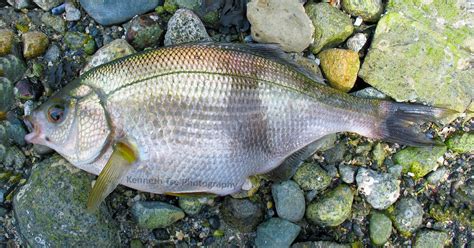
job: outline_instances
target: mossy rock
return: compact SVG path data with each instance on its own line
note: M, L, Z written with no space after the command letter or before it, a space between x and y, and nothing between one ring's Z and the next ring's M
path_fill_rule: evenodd
M115 247L119 246L118 227L107 210L104 203L95 214L86 211L86 205L91 186L91 179L90 175L74 167L57 155L41 162L33 168L27 183L21 187L14 197L13 203L15 216L21 234L31 246L36 247L86 246Z
M438 166L437 161L440 157L442 157L447 150L446 146L435 146L431 147L409 147L402 150L396 153L393 158L394 158L395 163L399 164L403 166L403 172L406 173L410 172L413 173L416 179L424 177L426 175L430 172L435 170Z
M325 193L322 197L318 198L313 202L308 205L306 212L306 218L312 222L319 225L324 226L337 226L341 224L350 217L353 199L353 193L350 187L344 184L342 184L337 187Z
M472 58L474 29L470 28L467 24L472 18L459 1L430 1L390 0L387 6L387 12L378 23L371 46L359 73L359 77L369 84L398 101L417 101L458 111L460 113L464 112L474 97L474 87L472 87L472 78L474 78L474 70L469 69L469 62Z
M459 153L463 153L474 152L474 133L465 133L463 134L457 134L449 138L446 143L449 149Z

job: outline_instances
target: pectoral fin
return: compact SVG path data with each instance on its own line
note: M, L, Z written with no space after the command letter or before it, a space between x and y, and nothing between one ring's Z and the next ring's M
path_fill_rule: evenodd
M97 180L90 193L87 204L87 209L89 212L93 212L97 210L101 203L116 187L120 182L121 178L129 171L133 164L137 161L138 157L135 147L131 144L127 142L123 141L118 141L115 146L112 154L107 163L99 175Z

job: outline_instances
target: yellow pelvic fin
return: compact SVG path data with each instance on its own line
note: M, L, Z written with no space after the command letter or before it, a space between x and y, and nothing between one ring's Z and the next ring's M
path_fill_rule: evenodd
M134 146L128 142L122 141L118 141L115 146L112 154L107 163L99 175L97 180L92 189L89 196L87 204L87 209L89 212L93 212L97 210L101 203L116 187L119 183L122 177L128 172L132 165L136 162L138 158L138 154Z
M5 112L0 111L0 121L3 120L5 120L7 115L7 113Z

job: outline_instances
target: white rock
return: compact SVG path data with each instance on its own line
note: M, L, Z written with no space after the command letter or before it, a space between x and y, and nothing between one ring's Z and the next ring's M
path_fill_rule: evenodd
M247 4L247 15L248 19L251 24L251 33L254 40L263 43L274 43L279 44L284 51L291 52L300 52L307 48L313 41L314 26L306 13L302 3L296 0L254 0Z
M116 39L104 46L97 50L90 60L81 72L85 72L91 69L100 65L125 56L136 52L134 48L123 39Z
M347 43L347 47L352 50L356 52L358 52L363 48L367 41L367 38L365 34L363 33L358 33L348 39Z

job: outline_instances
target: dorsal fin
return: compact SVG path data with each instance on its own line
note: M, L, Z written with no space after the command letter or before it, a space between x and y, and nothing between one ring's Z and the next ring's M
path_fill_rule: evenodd
M263 57L285 65L302 74L308 78L314 81L322 84L325 80L321 77L315 74L309 70L293 61L289 57L285 52L281 50L280 46L276 44L262 44L248 43L244 44L240 43L223 43L205 42L201 42L196 44L212 47L217 47L222 49L236 51L253 54L253 55Z

